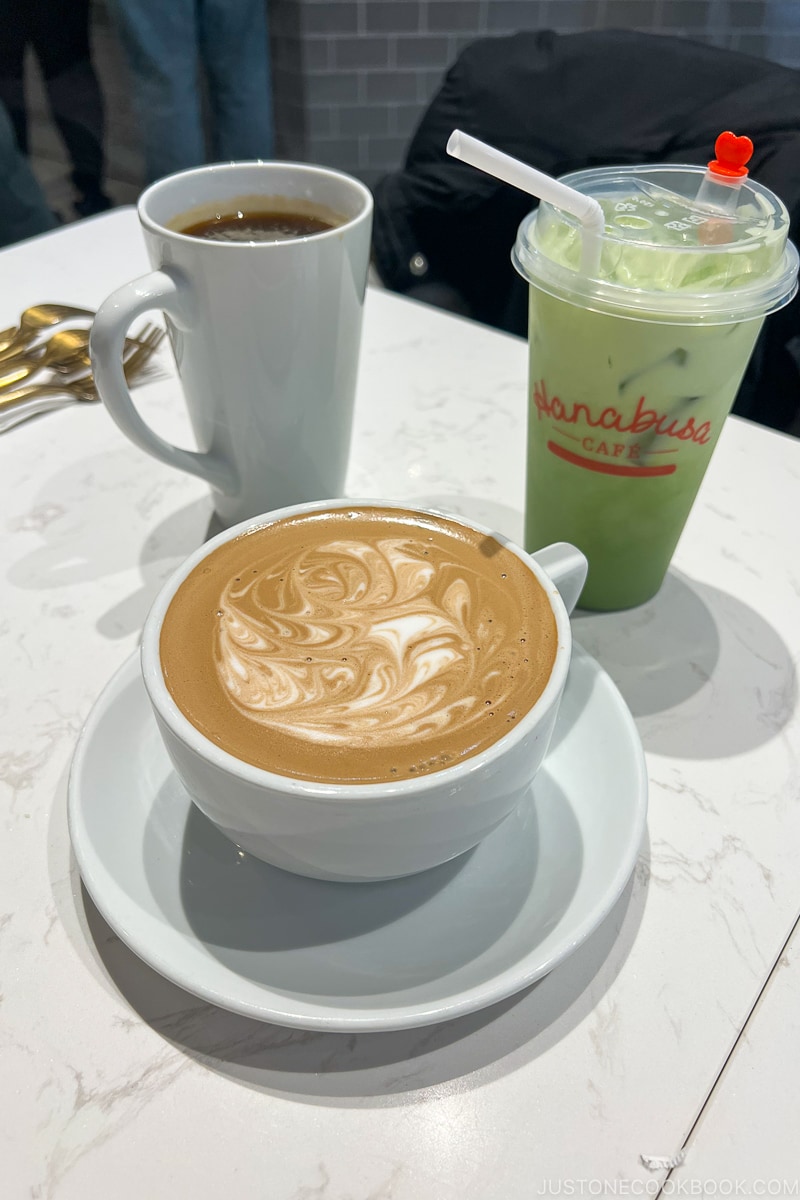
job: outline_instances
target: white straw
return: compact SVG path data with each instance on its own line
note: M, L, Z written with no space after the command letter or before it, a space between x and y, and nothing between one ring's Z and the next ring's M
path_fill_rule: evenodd
M605 219L601 206L594 197L586 196L551 176L459 130L453 130L447 144L447 153L497 178L569 213L580 221L582 228L582 251L580 269L583 274L593 277L600 271L601 236L605 227Z

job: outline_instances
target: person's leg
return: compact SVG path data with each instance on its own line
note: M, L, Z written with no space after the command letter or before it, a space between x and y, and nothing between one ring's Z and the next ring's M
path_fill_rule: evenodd
M104 110L102 96L91 58L89 35L89 0L38 0L31 8L31 42L41 67L53 117L63 138L72 166L72 178L79 196L75 206L82 216L102 211L112 206L102 187L104 165Z
M4 106L0 101L0 246L4 246L49 230L57 226L58 222L54 214L50 211L43 193L31 170L27 160L19 149L13 126Z
M26 7L21 12L18 0L0 0L0 75L0 101L7 109L7 117L11 122L18 147L25 154L28 148L26 111L24 88L24 56L29 34L29 12Z
M274 156L274 137L270 61L265 0L199 0L200 14L201 57L207 73L213 121L213 155L220 160L270 158Z
M109 6L130 64L136 108L143 136L147 182L179 170L202 164L206 159L198 82L198 46L196 0L109 0Z

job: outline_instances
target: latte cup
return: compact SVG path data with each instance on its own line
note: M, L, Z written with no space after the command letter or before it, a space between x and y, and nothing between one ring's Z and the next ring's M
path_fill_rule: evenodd
M163 178L144 191L137 209L152 272L115 290L101 305L93 323L89 348L98 392L112 418L132 442L158 460L204 479L211 487L215 511L224 526L271 509L343 493L348 462L370 246L373 201L368 188L348 175L319 166L282 162L212 164ZM136 408L123 369L123 349L131 322L151 309L163 311L197 448L175 447L149 426ZM332 227L285 240L207 240L188 231L216 212L235 213L240 208L256 213L259 209L318 214Z
M341 882L368 882L411 875L453 859L477 845L517 807L530 787L547 753L569 669L571 650L570 614L585 582L587 563L581 552L567 543L554 544L530 555L497 532L462 518L383 501L337 500L288 507L247 521L224 531L194 552L163 586L146 619L141 648L143 679L158 727L174 769L194 804L221 832L244 851L275 866L305 876ZM426 773L378 782L322 782L264 769L229 753L192 723L177 704L165 678L161 641L166 616L177 591L192 572L207 575L206 559L234 539L289 519L322 512L355 509L368 516L371 510L402 511L405 519L456 521L471 536L492 539L524 564L520 577L535 593L556 643L539 698L497 737L478 752Z

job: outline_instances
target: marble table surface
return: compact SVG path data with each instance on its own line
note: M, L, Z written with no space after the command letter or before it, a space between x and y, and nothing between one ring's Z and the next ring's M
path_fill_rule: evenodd
M271 1200L525 1200L536 1195L797 1194L800 960L795 926L800 910L800 726L796 676L800 644L800 442L730 418L663 588L653 601L632 613L574 615L575 636L615 679L636 720L649 767L648 832L630 882L608 918L579 949L540 983L488 1010L431 1028L353 1036L284 1030L213 1008L163 979L134 956L105 923L81 884L66 829L66 783L76 737L102 685L135 648L146 611L164 577L207 535L212 505L203 483L157 463L129 444L99 405L77 405L18 427L0 437L0 662L0 950L0 1154L3 1200L131 1200L228 1195ZM526 356L524 342L379 291L369 291L348 494L435 503L521 537L523 504ZM26 305L46 299L95 307L112 288L149 268L133 210L119 210L0 253L0 326L11 324ZM169 438L189 438L170 351L163 347L156 377L138 392L143 412Z

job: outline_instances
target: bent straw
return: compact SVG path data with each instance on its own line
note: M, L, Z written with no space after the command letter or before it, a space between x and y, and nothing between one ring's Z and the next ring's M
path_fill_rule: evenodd
M592 197L584 195L553 177L459 130L453 130L446 147L448 154L540 199L548 202L572 215L581 222L582 230L582 247L580 271L587 276L596 276L599 270L601 247L601 237L605 227L605 218L600 204Z

